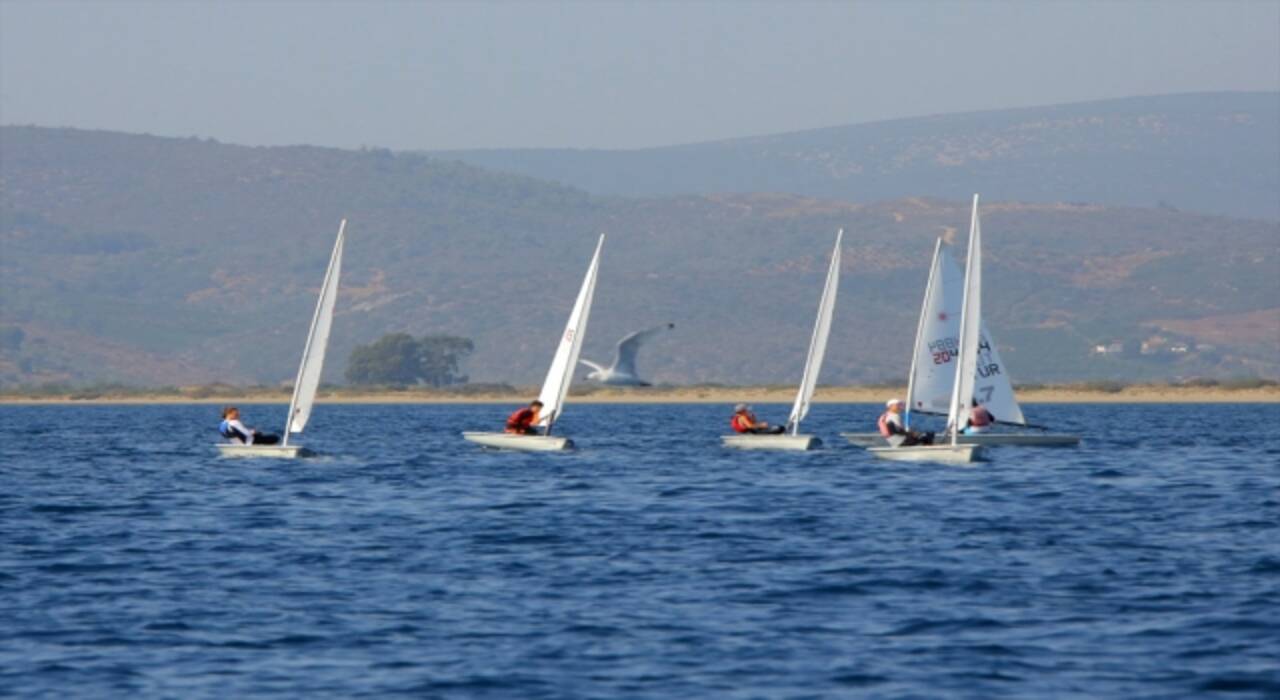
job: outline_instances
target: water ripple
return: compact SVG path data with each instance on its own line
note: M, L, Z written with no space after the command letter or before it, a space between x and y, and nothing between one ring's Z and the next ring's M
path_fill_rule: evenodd
M1279 499L1280 406L1246 407L1264 428L1246 445L1221 445L1211 434L1185 431L1203 407L1033 406L1035 419L1088 436L1080 450L1001 449L977 469L881 463L839 441L838 431L873 422L877 407L817 405L806 424L828 447L810 454L730 453L717 444L725 406L572 406L560 425L582 445L573 455L522 455L473 449L457 432L494 425L508 413L504 406L324 406L317 410L304 442L324 457L296 462L218 460L211 451L216 408L205 406L0 407L0 695L20 697L718 697L1275 697L1280 695ZM249 421L271 422L283 408L251 406ZM760 406L771 421L785 416L786 406ZM137 425L164 428L137 439Z

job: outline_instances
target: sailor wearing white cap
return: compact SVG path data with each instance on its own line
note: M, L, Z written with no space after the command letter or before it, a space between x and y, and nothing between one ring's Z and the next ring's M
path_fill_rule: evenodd
M921 433L905 428L901 413L905 404L900 398L892 398L886 401L886 410L880 417L878 421L878 429L882 437L893 447L923 444L933 444L934 433Z

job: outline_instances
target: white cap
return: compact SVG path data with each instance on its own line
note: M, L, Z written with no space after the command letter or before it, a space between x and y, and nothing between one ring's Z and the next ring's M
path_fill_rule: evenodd
M891 407L896 404L901 405L905 403L899 398L890 398L886 403L886 407Z
M735 412L740 412L745 411L749 409L748 405L744 403L739 403L734 408Z

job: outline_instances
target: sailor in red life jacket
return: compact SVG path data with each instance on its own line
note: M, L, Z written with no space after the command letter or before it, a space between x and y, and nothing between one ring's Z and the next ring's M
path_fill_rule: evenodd
M972 434L984 432L995 423L995 418L986 408L973 399L968 421L963 433L966 434Z
M534 399L529 406L519 409L511 414L508 418L505 425L505 432L510 433L533 435L537 434L536 426L543 403L539 400Z
M759 421L751 411L748 405L740 403L735 406L734 413L731 419L731 427L736 433L757 434L780 434L786 429L782 426L770 426L766 421Z
M892 447L933 444L934 436L933 432L921 433L905 428L901 414L905 403L900 399L894 398L886 401L886 411L878 418L878 429L881 435Z

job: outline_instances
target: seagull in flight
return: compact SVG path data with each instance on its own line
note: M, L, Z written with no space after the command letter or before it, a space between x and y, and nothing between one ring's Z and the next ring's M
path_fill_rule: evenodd
M611 366L607 368L585 359L579 359L581 363L593 368L586 378L608 385L621 386L650 386L650 383L639 378L636 368L636 357L640 346L656 335L666 330L674 329L673 322L625 335L617 344L615 357Z

